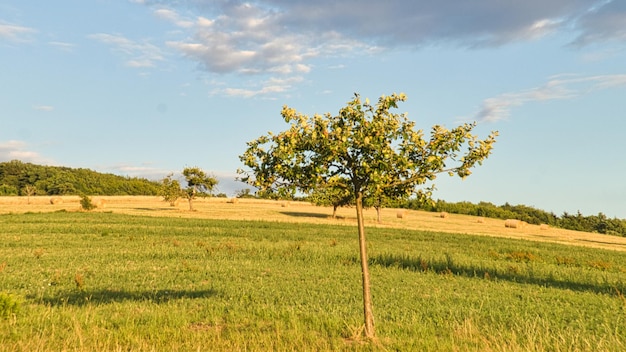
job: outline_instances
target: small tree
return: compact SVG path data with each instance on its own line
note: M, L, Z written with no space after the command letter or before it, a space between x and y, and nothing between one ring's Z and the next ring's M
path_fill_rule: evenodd
M85 195L81 195L80 203L83 210L89 211L94 209L97 207L94 203L93 205L92 199L89 196Z
M187 186L183 191L184 197L188 200L190 211L193 211L193 200L198 196L208 196L209 194L218 183L218 179L207 175L204 171L197 167L185 168L182 175L186 178Z
M336 212L339 207L349 206L353 204L354 197L352 196L352 192L349 185L344 182L344 180L338 177L330 178L327 184L321 185L313 189L308 199L314 204L320 206L332 206L333 208L332 219L336 218Z
M37 189L34 185L27 185L23 187L22 193L26 195L27 197L27 203L30 204L30 197L35 195L36 194L38 190Z
M282 118L290 125L288 130L276 134L270 133L248 143L246 151L239 158L250 171L239 170L243 180L265 192L274 192L280 195L293 195L297 191L308 193L338 177L350 187L356 210L362 278L364 323L364 332L367 338L375 337L374 323L366 245L363 206L368 199L376 198L383 194L387 197L402 198L414 193L424 196L420 187L440 173L455 174L463 178L471 174L470 169L488 157L495 141L496 131L481 141L471 133L476 124L466 124L450 130L438 125L432 128L429 139L425 139L422 131L414 129L415 123L408 120L405 114L400 115L391 112L390 108L397 108L397 103L406 99L404 93L381 97L376 105L371 105L367 99L363 103L358 95L334 116L328 114L308 117L285 105L282 110Z
M183 194L180 184L178 180L173 179L173 174L170 174L161 181L161 185L160 194L163 198L164 201L169 202L170 206L175 206L178 200Z

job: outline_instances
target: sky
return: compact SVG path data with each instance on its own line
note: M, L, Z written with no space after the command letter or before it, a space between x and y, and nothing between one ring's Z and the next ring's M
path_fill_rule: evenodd
M442 1L420 0L261 0L244 2L235 0L61 0L53 1L5 0L0 2L0 162L10 160L89 169L126 176L159 179L194 165L219 178L218 191L232 195L248 186L234 180L247 142L271 131L280 132L288 127L279 114L284 104L306 114L337 113L356 93L375 102L382 95L404 92L408 98L396 112L405 114L425 131L438 124L449 128L476 121L475 133L484 138L494 129L500 133L492 155L465 180L444 175L437 178L434 198L452 202L462 201L521 204L560 214L565 212L626 218L626 0L537 0L515 1L489 0Z

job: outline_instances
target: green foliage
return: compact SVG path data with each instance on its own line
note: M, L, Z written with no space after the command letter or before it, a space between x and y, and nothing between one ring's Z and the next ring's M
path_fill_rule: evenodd
M499 238L372 227L368 232L379 338L376 343L358 339L362 324L359 309L359 258L353 251L357 241L350 227L323 225L148 217L106 213L67 212L0 215L0 258L7 266L0 274L0 288L9 295L23 299L22 307L14 319L0 319L0 351L197 351L495 351L623 351L626 344L626 299L626 252ZM42 247L47 253L37 259L32 253Z
M209 196L214 187L218 184L218 180L215 177L209 176L201 169L197 167L186 167L182 173L185 178L187 185L182 194L188 200L190 209L193 210L192 201L198 196L203 196L201 197Z
M354 197L350 185L346 184L343 179L336 177L331 177L326 184L321 185L317 188L315 188L307 198L307 200L316 205L321 206L333 206L333 218L335 217L337 208L352 205L354 204Z
M14 196L18 195L18 190L15 186L6 184L0 184L0 196Z
M99 173L88 169L51 166L43 166L14 160L0 163L0 195L27 195L26 186L34 186L40 195L76 195L81 194L104 195L158 195L160 183L140 178L132 178L109 174Z
M91 198L85 195L81 195L80 203L81 207L81 209L88 211L92 210L96 208L96 205L92 202Z
M161 182L160 196L162 196L164 201L169 202L171 206L175 205L177 201L183 194L180 184L178 180L173 179L173 174L169 174L168 176L164 178Z
M0 291L0 318L6 319L17 314L21 307L21 301L15 296L2 291Z

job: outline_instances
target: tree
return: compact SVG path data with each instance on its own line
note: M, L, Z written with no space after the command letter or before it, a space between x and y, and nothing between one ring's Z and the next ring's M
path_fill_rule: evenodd
M161 185L160 194L163 198L164 201L169 202L170 206L175 206L179 198L183 195L180 184L178 180L173 179L173 174L170 174L161 181Z
M188 199L190 211L193 211L193 201L198 195L203 196L207 196L217 184L218 180L215 178L207 175L204 171L197 167L189 168L190 167L183 169L183 175L186 179L187 185L183 192L184 197Z
M36 194L37 194L38 190L37 189L34 185L30 185L30 184L23 187L22 193L26 195L27 197L27 203L30 204L30 197Z
M91 198L86 195L81 195L80 203L83 210L89 211L94 209L98 206L94 205Z
M333 208L332 218L335 219L337 208L352 205L354 200L349 184L345 183L343 178L337 177L333 177L328 180L328 183L315 187L311 192L308 198L313 204L320 206L332 206Z
M397 108L397 103L406 99L405 94L395 94L380 97L376 105L371 105L367 99L363 102L358 94L335 116L328 114L308 117L287 106L283 107L281 115L290 128L277 134L269 133L247 143L247 149L239 158L249 170L239 170L242 180L264 191L293 195L297 191L307 193L337 177L350 186L356 210L362 278L364 324L364 333L367 338L375 338L373 311L370 289L370 278L367 258L363 206L365 201L383 194L387 197L401 198L411 194L426 195L421 188L428 181L434 180L437 174L446 173L464 178L472 173L470 169L487 158L491 151L497 132L493 132L483 141L471 133L476 124L465 124L450 130L438 125L432 127L428 141L421 130L414 130L415 123L409 120L406 115L391 112L390 108Z

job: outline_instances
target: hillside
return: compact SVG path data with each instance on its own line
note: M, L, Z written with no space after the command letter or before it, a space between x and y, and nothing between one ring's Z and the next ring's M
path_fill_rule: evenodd
M140 178L125 177L117 175L97 172L89 169L52 166L44 166L15 160L0 163L0 196L6 196L29 195L28 189L34 190L36 195L77 195L81 194L94 195L157 195L160 187L158 182Z

